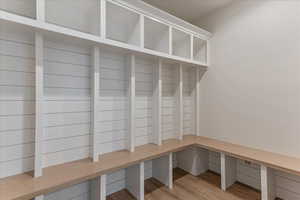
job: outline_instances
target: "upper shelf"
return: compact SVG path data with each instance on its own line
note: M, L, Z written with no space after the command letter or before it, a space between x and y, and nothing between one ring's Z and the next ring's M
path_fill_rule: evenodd
M75 2L71 0L40 0L45 1L44 6L40 6L36 5L36 0L4 0L4 3L0 5L0 21L5 22L14 23L30 27L48 35L52 35L56 36L61 35L78 39L88 42L94 45L107 46L159 57L183 63L199 66L207 67L208 48L206 48L209 38L209 36L202 33L198 33L165 20L158 17L154 17L150 14L129 6L120 0L79 0ZM44 15L45 21L41 20L36 13ZM205 49L201 43L205 43Z

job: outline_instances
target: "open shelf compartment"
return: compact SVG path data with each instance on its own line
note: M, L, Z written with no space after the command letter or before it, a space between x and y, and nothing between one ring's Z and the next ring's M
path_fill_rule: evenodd
M129 44L137 46L141 45L140 44L140 33L141 35L140 26L140 15L137 13L131 10L114 3L107 1L106 4L106 38L109 39Z
M13 13L19 15L35 19L36 17L36 0L1 0L0 3L0 10L2 10Z
M145 28L144 33L145 33L144 40L144 47L148 49L165 53L169 53L169 26L163 24L150 18L145 17L144 22L145 22L144 27Z
M173 55L188 59L191 58L191 35L184 32L175 28L173 28L172 31L172 53Z
M97 0L75 0L77 1L69 0L45 0L45 4L46 20L47 22L80 31L96 35L100 35L100 29L101 1Z
M207 45L207 41L194 36L193 41L193 59L196 61L207 64L207 53L208 49Z

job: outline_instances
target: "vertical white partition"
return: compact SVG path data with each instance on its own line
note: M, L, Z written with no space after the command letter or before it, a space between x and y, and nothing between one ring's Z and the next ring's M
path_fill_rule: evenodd
M235 183L237 179L237 174L236 176L237 171L236 166L237 166L236 159L226 155L227 154L221 153L221 187L224 191L229 187Z
M194 147L192 147L187 149L176 153L177 162L177 166L182 169L186 171L195 176L197 176L207 171L209 166L209 154L208 150L200 148Z
M208 48L207 45L207 41L194 36L193 39L193 48L192 46L193 52L193 59L204 64L207 64L208 60L208 56L207 52Z
M159 59L157 64L158 65L154 66L153 75L153 118L153 142L158 145L161 145L162 143L161 117L161 111L162 91L162 61L163 60Z
M171 190L173 187L173 155L172 153L168 154L168 155L160 157L156 159L152 160L152 176L159 181L170 188Z
M183 124L183 66L181 63L178 68L177 77L176 92L175 96L176 94L176 126L177 124L176 130L176 134L178 139L181 140L183 139L183 131L184 133Z
M201 79L200 70L201 72L200 68L197 67L196 70L196 74L195 97L195 128L195 134L198 136L202 135L200 133L200 81Z
M106 175L102 175L98 178L94 179L90 181L90 185L91 195L90 199L93 200L105 200L106 198Z
M272 169L267 167L263 165L260 166L261 174L261 199L264 200L274 200L276 196L275 191L275 184L274 173Z
M127 168L126 171L126 187L131 194L138 200L144 200L144 162L141 162L141 163Z
M128 60L129 78L128 91L129 107L128 105L129 111L129 115L128 120L129 118L128 125L128 136L127 141L128 139L127 149L131 152L133 152L135 148L135 131L136 127L135 122L136 121L135 112L136 107L135 106L135 89L136 91L135 84L135 65L136 59L135 55L131 54L130 56L129 54Z

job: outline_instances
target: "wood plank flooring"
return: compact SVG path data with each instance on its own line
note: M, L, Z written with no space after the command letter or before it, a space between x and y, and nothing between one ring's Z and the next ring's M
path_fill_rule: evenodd
M242 184L236 183L232 186L225 192L220 189L220 176L214 173L209 171L197 177L195 177L180 169L176 168L174 171L174 188L170 190L156 179L152 178L145 180L145 200L260 200L260 192L256 190ZM106 199L111 200L136 200L127 190L122 190L111 195Z

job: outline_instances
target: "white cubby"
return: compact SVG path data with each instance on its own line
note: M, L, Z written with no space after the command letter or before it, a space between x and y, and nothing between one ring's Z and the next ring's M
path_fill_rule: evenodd
M144 26L145 30L144 31L144 47L148 49L165 53L169 53L169 26L163 24L157 21L150 18L145 17L144 22L145 23Z
M194 36L193 43L193 59L196 61L203 63L207 63L207 41Z
M188 59L191 58L191 35L184 32L175 28L173 28L172 31L172 53L173 55Z
M45 6L46 20L47 22L76 30L83 32L90 33L96 35L100 35L100 24L101 0L75 0L77 1L69 0L45 0Z
M137 46L141 45L140 44L140 36L141 32L140 27L140 15L137 13L131 10L111 2L107 1L106 4L106 38L109 39Z
M0 10L8 11L9 12L19 15L36 19L36 0L1 0L0 3Z
M139 163L120 170L108 174L106 179L106 195L110 195L116 192L118 192L125 189L138 200L142 200L144 196L144 176L145 171L144 162Z

